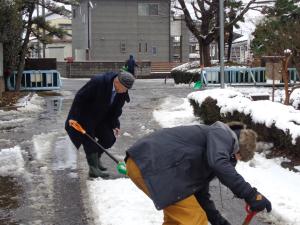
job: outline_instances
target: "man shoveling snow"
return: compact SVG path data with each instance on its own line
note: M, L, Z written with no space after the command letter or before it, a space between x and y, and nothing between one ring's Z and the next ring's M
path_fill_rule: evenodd
M145 193L151 198L158 210L163 209L164 213L164 224L201 225L205 225L209 222L213 225L231 225L219 212L210 198L209 189L209 184L212 179L216 177L238 197L244 199L249 206L251 210L257 212L265 209L269 212L272 210L271 202L248 183L243 178L235 169L237 160L248 161L253 157L256 146L256 133L252 130L246 129L240 124L232 124L229 126L221 122L217 122L210 126L202 125L183 126L163 129L155 132L141 139L128 149L126 158L128 175L135 184Z

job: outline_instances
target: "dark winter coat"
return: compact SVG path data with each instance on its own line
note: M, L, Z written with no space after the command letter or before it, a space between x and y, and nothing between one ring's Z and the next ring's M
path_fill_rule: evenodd
M140 169L151 197L157 209L162 209L193 194L195 195L200 204L206 212L209 220L213 224L219 224L215 221L221 217L210 198L209 191L209 183L215 176L239 198L245 198L251 193L252 188L236 171L234 167L236 163L233 152L238 147L237 138L233 131L226 125L220 122L218 122L210 126L204 125L183 126L163 129L153 133L137 141L127 152L127 157L129 156L133 159Z
M135 68L137 65L132 55L130 55L130 58L126 61L125 66L127 66L127 68L128 72L129 72L134 75L135 73Z
M112 72L108 72L108 73L97 75L90 79L76 94L68 116L65 124L65 128L72 141L77 148L86 141L82 134L72 128L68 124L69 119L77 120L90 136L99 138L103 143L107 143L106 137L106 133L111 132L115 128L120 128L119 116L122 114L122 108L125 102L130 102L128 92L120 94L117 93L112 104L111 105L111 100L113 84L113 80L119 74ZM111 134L107 135L111 137Z

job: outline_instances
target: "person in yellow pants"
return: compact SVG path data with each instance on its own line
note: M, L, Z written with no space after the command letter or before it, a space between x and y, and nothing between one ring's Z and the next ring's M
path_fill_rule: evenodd
M207 219L206 214L196 199L194 195L192 195L178 202L163 209L164 213L164 221L163 225L199 225L204 225L209 223ZM134 182L136 186L142 190L143 192L149 196L149 192L145 184L141 173L135 162L129 157L126 164L127 172L128 177Z
M209 189L209 184L212 179L216 177L238 197L244 199L249 204L252 211L261 211L265 209L269 212L271 211L271 202L248 183L243 178L234 168L238 160L248 161L253 158L256 145L256 133L252 130L247 129L241 124L234 123L229 126L219 121L214 124L209 126L205 125L200 125L184 126L162 129L151 134L139 140L126 151L126 159L127 175L133 182L140 189L154 202L156 208L159 210L163 209L164 215L164 220L163 225L207 225L208 221L213 225L231 225L219 212L210 198Z

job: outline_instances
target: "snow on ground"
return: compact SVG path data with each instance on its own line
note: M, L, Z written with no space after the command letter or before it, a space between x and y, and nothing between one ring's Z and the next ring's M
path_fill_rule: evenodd
M24 170L24 161L22 155L21 150L19 146L15 146L17 147L6 149L1 149L0 152L0 163L1 161L0 168L0 176L10 176L12 175L17 176L23 174Z
M88 181L88 188L90 197L91 207L94 212L96 224L107 225L117 225L121 224L126 225L154 225L161 224L163 219L162 211L157 211L151 201L128 179L105 180L99 179L92 181ZM300 225L300 197L299 193L300 179L300 174L288 170L281 167L279 163L287 159L282 158L272 159L266 159L263 154L255 154L254 159L247 163L238 163L237 169L245 178L249 182L270 199L273 205L273 210L271 214L264 215L281 225ZM159 108L155 109L153 115L158 122L164 127L169 127L194 123L198 120L193 116L191 107L188 103L187 99L177 99L170 97L164 100ZM17 176L23 173L24 169L24 161L22 155L22 151L18 145L12 148L0 150L0 176ZM48 141L54 137L54 133L36 135L33 140L35 148L36 159L42 159L54 149ZM72 169L76 163L76 157L70 148L69 152L65 154L64 160ZM27 112L39 110L39 108L27 103ZM8 112L0 111L1 119L7 118ZM236 92L228 90L232 96L241 96ZM57 169L62 169L62 163L58 162L56 166ZM64 142L64 146L68 145L63 138L57 142ZM257 114L258 120L264 116L263 114ZM37 105L44 104L38 101ZM251 95L251 89L247 90ZM275 109L281 111L281 108ZM224 90L220 91L224 94ZM237 105L239 101L235 101Z
M44 162L47 157L48 159L50 152L49 150L53 149L52 148L52 144L55 138L56 133L52 132L53 133L49 133L45 134L43 133L39 135L34 135L33 138L33 149L35 153L35 157L34 155L35 160L42 162Z
M196 118L193 115L193 109L189 102L187 98L179 99L175 99L171 97L167 97L164 101L153 113L154 118L155 118L162 127L171 127L183 124L193 124L197 122ZM159 118L168 118L168 120L163 120Z
M70 142L69 138L65 137L59 138L57 142L55 142L58 137L63 135L62 133L53 132L44 134L34 135L32 140L33 146L33 163L40 163L45 165L40 169L47 170L46 163L47 163L46 159L55 151L60 156L58 160L52 164L53 169L62 169L69 168L73 169L76 168L77 160L77 153ZM36 115L44 110L45 102L43 98L35 94L31 96L28 95L20 99L16 105L16 110L4 111L0 110L0 130L8 129L23 125L30 122L35 119ZM24 171L24 161L21 153L26 154L18 145L12 148L0 149L0 176L17 175ZM0 143L8 145L11 141L9 140L0 139Z
M6 111L0 110L0 129L3 130L12 128L23 125L32 121L31 114L35 114L43 111L42 105L45 103L43 99L35 94L32 96L28 95L20 99L16 105L16 110L12 110ZM15 146L11 148L0 149L0 176L18 176L24 173L24 160L22 155L23 151L19 146ZM0 143L9 144L11 140L0 139Z
M88 181L88 185L90 200L96 220L96 224L107 225L130 225L151 224L156 225L161 224L163 219L161 211L157 211L151 202L138 188L133 185L129 179L103 180L99 178L94 181ZM300 225L300 197L299 193L300 179L300 174L285 169L280 166L280 162L287 160L282 158L272 159L266 159L263 154L256 153L253 160L247 163L238 163L237 169L245 178L248 181L271 200L273 206L273 210L271 214L262 214L275 224L282 225ZM182 101L170 98L166 98L162 105L153 112L155 119L164 127L169 127L194 123L196 119L191 112L191 107L187 104L187 100ZM232 91L233 95L237 94Z
M163 215L162 211L157 211L154 206L151 200L128 179L123 178L115 180L103 180L99 178L93 181L88 181L88 187L90 196L90 200L94 213L95 224L102 225L141 225L162 224L163 219Z
M295 173L281 167L280 164L282 161L286 161L286 159L282 158L271 159L267 160L264 156L264 154L255 154L254 159L247 163L241 162L237 163L237 170L251 185L255 187L271 201L273 209L271 214L271 220L279 222L285 225L300 225L300 197L299 193L300 177L300 173ZM269 217L266 213L264 216Z
M32 96L28 95L20 99L16 105L16 110L12 110L6 111L0 110L0 129L3 130L20 126L29 123L33 120L34 115L43 111L44 110L42 106L46 103L45 102L41 97L35 94Z
M40 112L44 110L42 106L45 102L44 99L36 94L34 94L34 95L30 97L31 96L25 96L25 97L20 99L16 105L18 107L17 111L24 113L25 112Z

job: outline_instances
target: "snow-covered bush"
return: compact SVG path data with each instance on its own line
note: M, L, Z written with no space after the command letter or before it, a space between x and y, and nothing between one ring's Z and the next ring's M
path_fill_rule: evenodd
M195 61L193 62L189 62L174 68L171 71L171 76L173 77L174 81L176 84L183 83L188 83L197 81L199 78L200 70L201 72L199 61Z
M240 121L246 124L250 128L254 130L258 133L258 138L262 141L273 142L275 149L283 150L294 155L300 156L300 112L289 106L282 105L282 104L269 101L252 101L248 98L246 98L240 93L235 91L223 89L213 89L215 90L200 91L191 93L188 97L190 102L193 107L195 116L201 117L205 124L211 124L218 120L225 122L234 121Z

